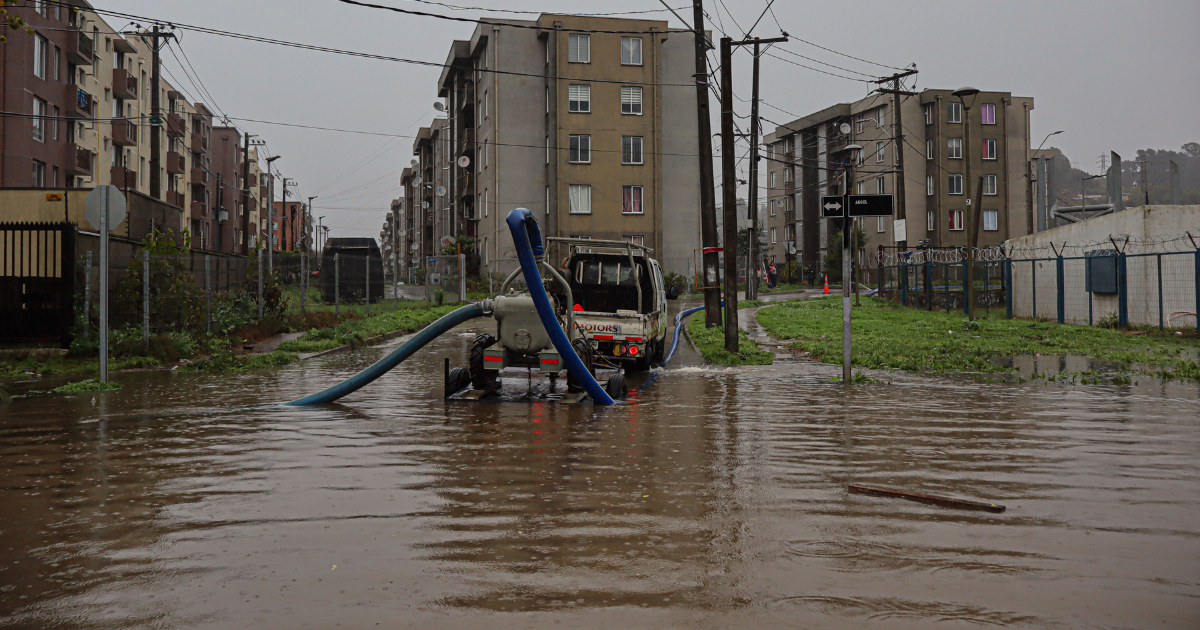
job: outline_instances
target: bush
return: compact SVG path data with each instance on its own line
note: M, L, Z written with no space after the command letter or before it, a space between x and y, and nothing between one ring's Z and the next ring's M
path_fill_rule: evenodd
M672 288L676 288L681 295L689 293L691 285L691 279L681 274L670 272L663 276L665 287L668 291Z

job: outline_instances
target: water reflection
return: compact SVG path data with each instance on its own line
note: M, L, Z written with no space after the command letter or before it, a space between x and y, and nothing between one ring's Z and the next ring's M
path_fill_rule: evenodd
M0 626L80 628L180 627L365 627L407 625L458 627L597 626L842 627L929 627L931 621L1041 627L1192 627L1200 617L1199 400L1196 386L1145 379L1129 385L983 384L895 375L892 384L843 388L827 383L836 368L801 362L746 369L675 368L634 384L632 403L607 409L544 403L453 404L441 401L441 357L464 362L466 334L448 337L352 398L321 409L253 408L318 389L359 369L389 348L335 355L274 372L223 377L152 372L118 375L127 388L113 393L19 401L0 410ZM1004 502L1006 514L966 512L845 493L852 481Z

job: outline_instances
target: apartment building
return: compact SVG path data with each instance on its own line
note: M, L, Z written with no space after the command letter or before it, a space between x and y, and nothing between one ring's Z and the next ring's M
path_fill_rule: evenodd
M302 202L294 201L274 201L275 219L274 225L275 233L275 251L299 251L303 244L304 232L312 230L311 216L306 217L307 213Z
M422 132L414 147L419 164L406 173L406 207L423 215L406 217L420 235L414 241L418 254L430 254L444 235L475 237L484 271L510 271L516 256L503 219L512 208L526 207L535 213L544 234L633 241L651 248L667 270L688 273L700 241L698 148L694 78L694 42L689 31L670 31L663 21L542 14L536 21L490 21L478 26L470 39L453 42L438 88L448 116Z
M829 221L821 219L820 196L846 194L898 194L898 183L903 176L904 219L883 217L859 219L867 237L866 254L871 261L880 245L894 250L900 242L911 248L923 243L935 247L958 247L967 245L964 155L970 155L972 178L983 177L978 245L990 246L1033 231L1029 171L1029 122L1034 99L1005 92L980 92L968 113L949 90L927 89L902 101L903 142L899 144L892 97L879 94L853 103L838 104L778 127L764 138L766 149L768 258L778 261L795 260L817 269L836 234ZM970 125L971 147L964 147L965 126ZM903 150L904 174L898 172L898 152ZM852 166L855 180L846 184ZM849 150L852 145L863 147L860 151Z

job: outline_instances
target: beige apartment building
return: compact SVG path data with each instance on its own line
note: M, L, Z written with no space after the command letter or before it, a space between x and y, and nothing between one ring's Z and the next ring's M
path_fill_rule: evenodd
M651 248L667 270L688 273L700 241L698 148L694 78L694 43L689 31L670 31L663 21L542 14L537 20L484 23L477 27L470 40L454 41L438 86L448 115L420 132L413 148L418 162L402 174L405 240L411 262L436 252L443 236L475 237L484 271L505 272L515 267L515 254L504 218L515 207L533 210L545 235L636 241Z
M817 269L835 235L828 220L821 219L820 196L846 194L896 194L902 176L904 217L859 219L868 239L863 261L872 265L880 245L894 252L901 241L910 249L922 244L942 248L967 245L965 155L970 157L972 178L984 177L980 208L979 246L992 246L1033 231L1033 213L1029 163L1029 123L1034 99L1005 92L980 92L968 113L950 90L928 89L902 100L903 143L899 143L892 96L877 95L852 103L839 104L780 126L764 138L766 149L768 259L778 261L796 260ZM898 172L898 152L903 150L904 174ZM965 146L965 126L970 125L971 146ZM854 182L846 183L853 159ZM862 146L861 152L847 149L854 145Z

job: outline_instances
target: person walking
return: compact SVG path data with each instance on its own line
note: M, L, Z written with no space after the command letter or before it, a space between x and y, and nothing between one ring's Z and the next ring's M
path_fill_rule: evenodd
M775 263L771 262L768 271L768 283L769 287L773 289L777 287L778 275L778 271Z

